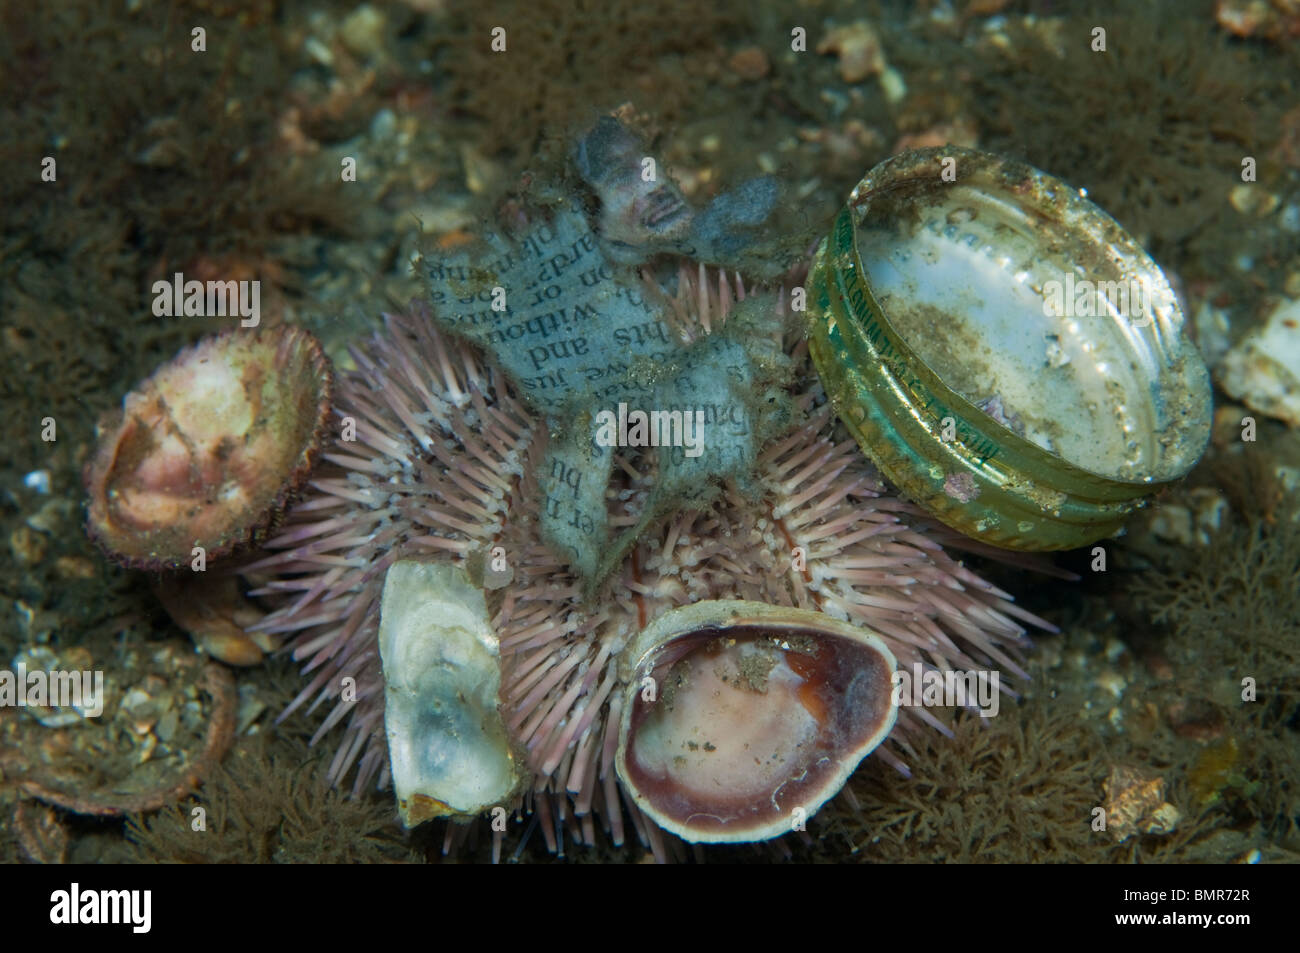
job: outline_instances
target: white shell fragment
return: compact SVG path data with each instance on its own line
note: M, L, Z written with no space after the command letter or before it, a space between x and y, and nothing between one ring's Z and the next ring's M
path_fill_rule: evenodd
M1300 426L1300 301L1283 300L1271 313L1263 326L1246 334L1225 356L1216 371L1224 391L1257 412L1281 419L1294 427Z
M498 709L500 679L498 641L489 619L484 595L458 567L443 564L399 560L387 572L382 596L379 641L385 684L385 723L392 775L402 821L408 829L434 817L477 814L510 800L521 780L519 766L509 746L505 726Z

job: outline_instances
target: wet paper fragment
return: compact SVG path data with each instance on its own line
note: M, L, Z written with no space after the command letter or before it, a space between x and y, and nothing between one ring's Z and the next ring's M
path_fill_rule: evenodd
M635 283L599 254L595 236L583 215L572 208L562 208L547 221L537 221L516 244L494 231L484 236L479 247L424 263L431 299L437 323L482 347L507 371L529 405L541 415L559 415L598 394L611 399L626 399L635 387L627 379L631 359L640 356L655 360L667 359L677 346L670 331Z
M543 536L593 591L651 522L682 505L700 505L714 493L721 479L745 480L753 467L756 443L752 410L786 371L774 357L770 339L779 329L738 322L736 332L713 333L687 346L670 327L658 306L647 300L641 283L628 269L606 259L586 217L574 207L562 206L543 219L540 213L517 241L491 231L477 247L426 262L425 271L436 322L480 346L506 371L530 408L546 418L552 440L537 477L543 494L541 524ZM610 545L605 497L616 447L657 447L658 479L639 522Z

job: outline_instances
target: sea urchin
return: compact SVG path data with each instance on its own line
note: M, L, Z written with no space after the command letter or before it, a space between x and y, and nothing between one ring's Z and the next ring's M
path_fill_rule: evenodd
M598 821L616 844L623 842L628 817L640 841L664 857L672 843L621 789L615 762L624 705L619 656L650 620L671 609L707 600L732 599L816 611L875 631L903 668L1021 670L1016 659L1028 640L1018 620L1047 627L946 552L938 540L955 538L891 492L832 415L798 330L776 320L776 340L796 370L789 397L792 421L762 449L750 487L731 481L704 507L681 510L645 532L596 597L584 600L582 581L541 539L535 462L542 459L549 434L514 395L504 376L466 344L443 334L418 306L410 314L386 317L384 329L352 354L357 368L341 375L335 407L336 433L306 495L262 557L242 570L278 607L260 624L264 631L290 634L292 653L313 677L290 707L336 702L316 737L347 721L329 776L335 784L355 770L354 788L390 780L383 724L384 688L377 643L381 591L387 569L398 559L433 559L457 563L485 587L501 651L500 709L513 745L524 753L532 780L525 796L552 851L568 839L591 844ZM783 295L746 295L744 283L706 275L682 269L674 296L663 299L666 322L682 341L721 330L736 306L781 314ZM655 458L621 449L606 496L611 530L635 525L655 481ZM908 736L923 723L945 730L925 708L904 708L880 756L901 769Z

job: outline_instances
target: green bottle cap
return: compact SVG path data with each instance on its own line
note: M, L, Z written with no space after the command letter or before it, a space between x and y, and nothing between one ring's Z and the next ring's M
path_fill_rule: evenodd
M1016 550L1054 550L1080 546L1117 533L1129 512L1192 468L1208 443L1212 409L1209 375L1197 350L1184 333L1184 315L1162 270L1116 222L1074 188L1023 163L952 146L902 153L873 168L852 193L817 252L809 276L809 345L818 373L840 418L891 483L946 524L977 539Z

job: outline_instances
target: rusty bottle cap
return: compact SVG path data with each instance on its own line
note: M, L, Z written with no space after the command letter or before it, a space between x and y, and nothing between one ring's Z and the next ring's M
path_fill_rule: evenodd
M856 187L817 252L809 277L809 343L821 380L842 421L891 482L948 526L989 543L1017 550L1054 550L1080 546L1117 533L1130 511L1195 465L1208 441L1212 406L1208 372L1183 329L1184 317L1164 272L1112 218L1068 185L1026 164L952 146L904 153L878 164Z

